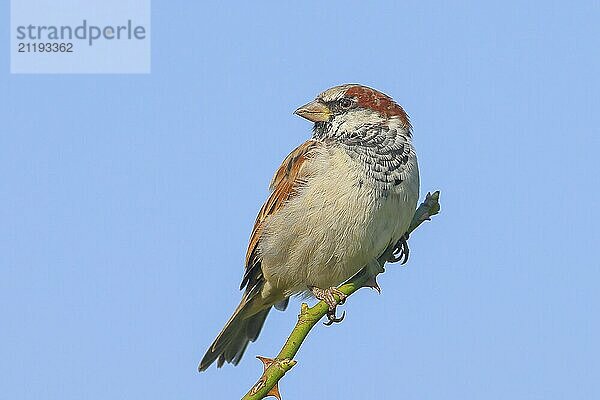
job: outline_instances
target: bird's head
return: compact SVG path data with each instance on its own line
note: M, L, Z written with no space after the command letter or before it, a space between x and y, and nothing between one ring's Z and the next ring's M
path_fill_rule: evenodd
M392 98L374 89L358 84L345 84L328 89L317 96L316 99L298 108L294 113L314 123L314 136L318 139L336 139L347 136L350 134L379 126L386 126L404 131L409 137L412 130L408 116L400 105L395 102Z

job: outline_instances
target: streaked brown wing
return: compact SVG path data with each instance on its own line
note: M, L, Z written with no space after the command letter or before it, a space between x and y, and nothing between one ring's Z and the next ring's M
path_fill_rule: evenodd
M251 235L246 257L246 268L243 280L240 289L247 285L247 289L250 290L262 279L262 272L260 266L260 256L258 253L258 245L265 221L272 215L276 213L285 203L289 199L297 193L297 189L305 180L305 174L304 169L305 161L310 158L312 151L321 143L314 140L308 140L290 153L284 160L276 172L270 184L271 193L258 214Z

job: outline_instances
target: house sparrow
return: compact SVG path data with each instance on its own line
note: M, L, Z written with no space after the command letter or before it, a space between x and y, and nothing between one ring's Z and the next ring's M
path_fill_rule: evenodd
M240 303L201 361L199 371L206 370L216 359L218 368L226 362L236 365L240 360L249 342L256 340L271 308L285 310L290 296L298 294L311 294L329 304L329 323L341 321L335 315L335 307L346 298L336 287L365 267L375 275L383 270L377 260L391 245L401 257L392 257L389 261L407 260L407 231L415 211L419 193L419 177L417 160L412 141L412 128L406 113L392 98L374 89L356 84L347 84L327 89L311 102L297 109L296 114L314 123L313 137L289 153L271 180L271 194L257 216L247 252L245 272L241 286L245 291Z

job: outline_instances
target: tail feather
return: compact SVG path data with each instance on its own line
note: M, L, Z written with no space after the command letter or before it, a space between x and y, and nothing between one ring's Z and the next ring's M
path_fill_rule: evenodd
M271 308L271 306L256 313L250 302L245 295L241 302L223 329L209 348L200 363L198 369L200 371L204 371L216 360L219 368L226 362L237 365L241 359L250 341L254 342L257 338Z

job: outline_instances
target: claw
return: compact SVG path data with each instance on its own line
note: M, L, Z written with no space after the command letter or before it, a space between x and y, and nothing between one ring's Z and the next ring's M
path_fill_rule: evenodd
M405 265L408 260L409 256L409 247L407 241L409 237L408 233L407 233L401 237L394 247L392 254L387 261L393 263L401 261L401 265Z
M321 289L313 286L309 286L309 288L317 299L325 302L328 306L328 310L327 314L328 322L323 323L328 327L334 323L338 323L342 321L345 316L345 312L338 318L335 313L338 305L344 304L347 297L348 296L337 288L333 287L326 289ZM339 300L336 299L334 295L338 296Z
M338 319L335 314L335 309L331 311L328 311L327 315L328 321L323 323L324 325L329 326L333 324L334 323L338 323L342 322L345 317L345 310L342 314Z

